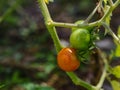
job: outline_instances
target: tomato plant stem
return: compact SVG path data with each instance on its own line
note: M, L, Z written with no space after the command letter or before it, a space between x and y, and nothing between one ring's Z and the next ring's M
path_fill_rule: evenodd
M102 24L108 31L117 43L120 44L120 40L111 29L107 24L103 22Z
M42 13L44 17L45 22L48 21L52 20L51 19L51 17L48 10L47 5L46 5L44 0L38 0L38 3Z
M82 24L77 25L79 24L66 23L54 22L51 23L51 25L60 27L73 28L80 28L89 27L100 26L101 25L101 21L102 23L106 18L107 17L110 15L111 15L112 11L120 4L120 0L117 0L112 6L108 6L108 7L104 15L101 19L91 23L87 24L84 23ZM88 19L92 17L95 11L93 11L93 12L89 17ZM98 6L99 6L99 5L98 4ZM94 8L94 10L95 10L95 9Z
M113 5L114 10L120 3L120 0L117 0Z
M113 1L112 0L108 0L108 1L111 7L113 5Z
M69 77L70 77L74 84L82 86L88 89L89 90L97 90L95 88L97 87L93 86L90 84L82 80L78 77L76 76L77 75L72 72L66 72Z
M113 10L120 4L120 0L118 0L112 5L107 7L107 9L104 15L100 20L100 22L104 21L106 18L107 17L111 15Z
M98 50L102 60L103 60L104 64L103 72L99 81L96 87L99 89L101 88L103 84L107 74L108 64L107 60L104 54L99 50Z
M52 20L50 14L48 10L47 5L46 5L44 0L38 0L38 3L42 13L43 14L46 26L52 38L57 51L57 52L61 50L62 46L61 47L60 41L57 34L56 29L55 27L51 25Z
M102 0L100 0L98 4L95 8L87 18L84 22L84 23L88 23L90 20L94 15L99 7L101 6Z
M69 28L78 27L78 25L77 24L69 23L57 22L52 22L51 24L54 26L62 27ZM82 27L82 26L81 25L81 27ZM84 27L84 26L83 25L83 27Z

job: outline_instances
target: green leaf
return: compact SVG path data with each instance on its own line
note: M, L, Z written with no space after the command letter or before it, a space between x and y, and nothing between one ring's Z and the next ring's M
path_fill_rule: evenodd
M112 81L111 82L113 90L120 90L120 83L117 81L114 80Z
M113 68L112 69L112 73L116 78L120 78L120 65L116 66Z

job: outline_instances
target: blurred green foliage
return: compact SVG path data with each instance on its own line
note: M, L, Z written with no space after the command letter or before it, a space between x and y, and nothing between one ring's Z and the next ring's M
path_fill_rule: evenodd
M37 22L33 17L26 12L29 11L27 8L31 9L31 6L33 6L34 8L33 1L31 0L28 1L30 2L18 0L0 0L0 62L4 62L5 60L5 64L1 63L0 68L0 83L1 81L0 88L3 90L12 90L13 86L15 86L21 84L22 87L26 90L54 90L52 87L36 85L33 83L34 79L39 79L35 81L39 81L41 83L47 79L50 73L54 70L56 66L56 62L55 58L56 54L51 42L51 39L48 32L47 32L45 27L44 26L43 21L41 22ZM29 67L29 66L42 67L44 71L40 72L35 72L25 71L20 68L16 68L15 63L16 65L19 63L24 64ZM9 65L5 65L7 61L13 63L13 66L8 64ZM40 23L43 28L39 27L38 23ZM32 78L32 73L35 76L33 77ZM18 90L17 88L14 90ZM31 75L28 74L31 73ZM35 18L38 19L40 18Z

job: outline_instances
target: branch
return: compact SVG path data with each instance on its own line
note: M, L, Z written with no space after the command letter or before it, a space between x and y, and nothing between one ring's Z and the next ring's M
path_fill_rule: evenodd
M50 24L53 26L63 27L68 28L74 28L78 27L76 28L80 27L79 28L83 27L87 27L89 25L87 24L88 25L84 24L78 24L80 25L76 24L70 23L56 22L51 22Z
M82 80L78 77L72 72L66 72L67 74L71 79L74 83L74 84L82 86L87 89L90 90L97 90L96 87Z
M50 24L53 22L47 7L47 5L46 5L44 0L37 0L42 13L43 14L46 26L52 38L57 51L57 52L61 50L62 46L61 46L59 38L56 31L56 28L52 25Z
M120 0L117 0L113 5L113 9L114 9L120 4Z
M107 60L105 56L100 50L99 48L98 50L99 56L100 56L104 63L104 65L103 72L99 81L97 85L96 86L99 90L101 88L103 84L107 74L108 64Z
M110 15L111 15L111 14L116 7L120 4L120 0L117 0L112 6L108 7L103 17L100 19L94 22L86 24L82 23L84 24L78 24L66 23L54 22L54 21L50 23L50 25L55 26L61 27L72 28L83 28L81 27L85 28L83 27L89 27L100 26L102 21L104 21L106 18L107 17ZM93 12L94 12L94 11L93 10ZM90 16L91 18L91 15Z
M95 8L87 18L84 22L85 23L89 22L90 20L96 12L97 10L100 6L102 2L102 0L100 0L98 4Z
M117 43L120 44L120 40L114 33L111 29L106 23L102 22L102 24L108 31Z
M100 22L104 21L106 18L107 17L112 14L113 10L120 4L120 0L117 0L114 4L109 7L110 6L108 6L106 11L104 15L100 20Z
M108 0L108 1L111 7L113 5L113 1L112 0Z

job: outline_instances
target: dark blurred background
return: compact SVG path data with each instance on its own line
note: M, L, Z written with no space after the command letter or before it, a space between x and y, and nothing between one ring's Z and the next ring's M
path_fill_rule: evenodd
M42 15L38 5L37 0L0 0L0 90L85 90L85 89L79 86L75 86L66 74L66 73L59 69L56 62L56 51L49 33L48 32L46 28L44 23L44 19ZM82 19L86 19L87 17L94 8L96 6L97 0L56 0L52 3L48 3L48 8L53 19L54 20L58 22L66 22L73 23L78 20ZM91 65L82 64L80 68L76 73L77 75L85 80L94 84L98 81L98 77L94 80L94 69L88 69ZM61 28L57 27L57 31L62 43L68 46L69 42L70 29L66 28ZM111 23L111 27L115 33L117 29L120 24L120 5L113 13ZM109 51L112 49L114 49L114 45L112 41L110 36L109 35L105 37L107 38L100 41L96 44L101 47L100 48L104 50ZM99 19L100 17L99 13L97 13L91 21L93 21ZM105 87L110 88L106 86L108 83L107 82ZM112 90L110 89L105 89L108 90Z

